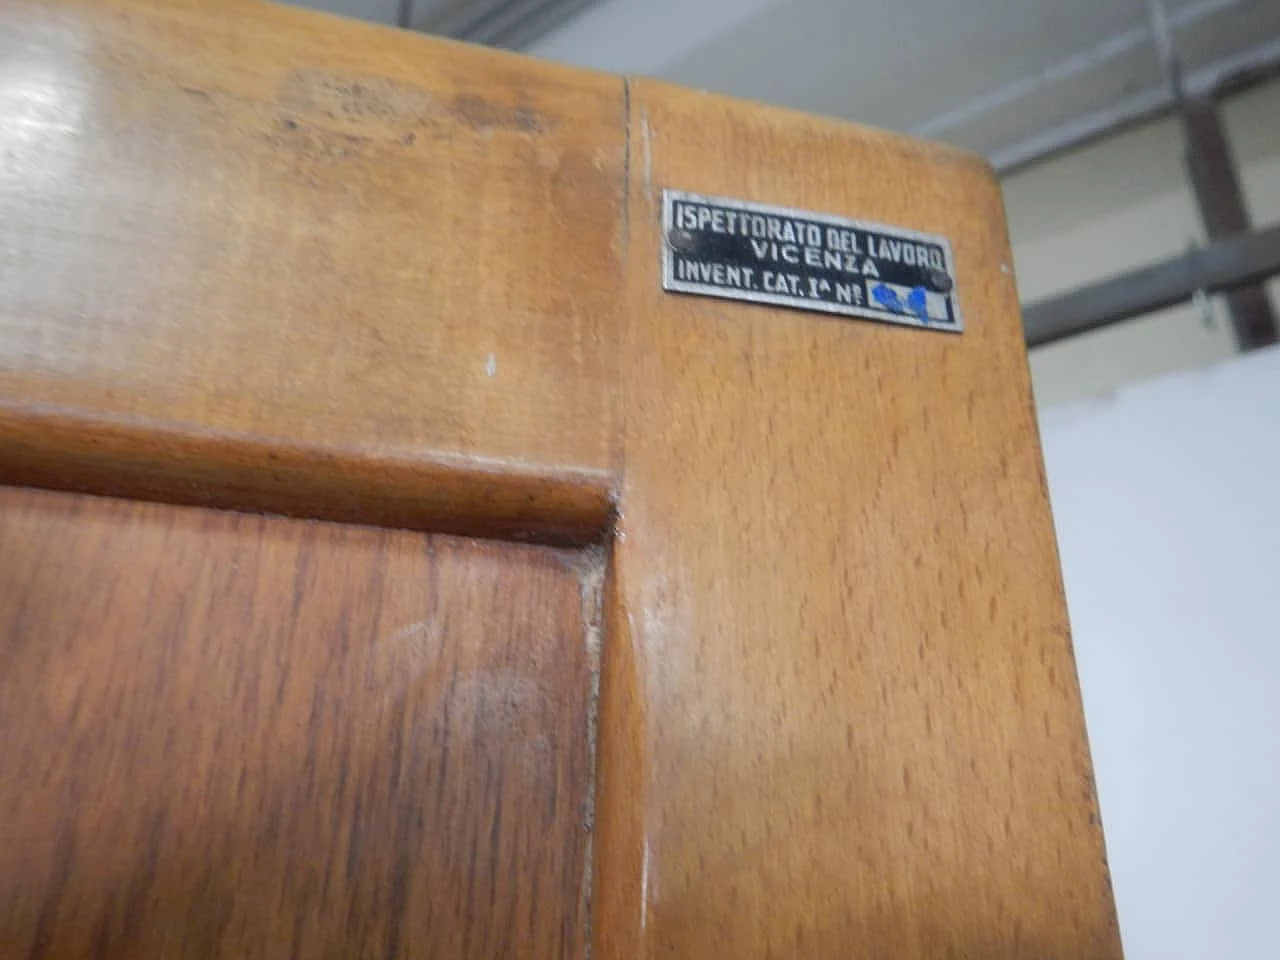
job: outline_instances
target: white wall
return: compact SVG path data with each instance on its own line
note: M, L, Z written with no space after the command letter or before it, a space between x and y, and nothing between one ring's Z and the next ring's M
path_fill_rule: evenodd
M1182 164L1183 139L1178 123L1171 119L1148 125L1005 179L1004 187L1020 293L1024 303L1187 251L1189 245L1205 240ZM1180 369L1206 366L1236 353L1230 326L1221 303L1214 297L1209 315L1191 303L1034 351L1031 361L1037 398L1042 406L1103 394L1119 386ZM1255 226L1280 222L1280 80L1227 101L1224 114ZM1272 282L1272 301L1280 306L1280 284Z
M1280 615L1272 595L1280 586L1280 348L1238 358L1223 304L1215 297L1208 304L1183 306L1032 352L1031 366L1042 417L1043 441L1120 922L1128 960L1273 960L1280 957L1280 680ZM1181 130L1170 120L1144 127L1006 179L1005 192L1021 295L1026 302L1184 251L1204 236L1183 169ZM1223 111L1255 225L1280 223L1280 81L1229 100ZM1280 282L1271 282L1272 303L1280 306Z
M1042 415L1043 442L1120 922L1128 960L1275 960L1280 954L1280 604L1280 351L1276 348L1123 390L1110 399L1072 405Z

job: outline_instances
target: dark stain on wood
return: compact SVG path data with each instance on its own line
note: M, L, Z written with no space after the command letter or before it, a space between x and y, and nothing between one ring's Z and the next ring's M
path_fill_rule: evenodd
M450 112L457 119L478 132L500 129L509 129L528 134L541 134L547 130L547 122L529 106L511 106L473 94L460 94L451 101Z
M421 87L383 77L368 75L341 77L320 69L306 69L293 72L279 91L279 103L303 111L317 113L330 119L359 123L373 123L381 126L389 123L427 123L439 118L440 110L433 95Z
M491 96L473 92L459 93L443 101L424 89L378 76L340 77L321 70L309 69L292 72L279 91L278 102L308 125L347 131L366 128L378 134L384 134L394 126L407 132L457 121L482 135L501 129L531 136L547 132L551 125L549 120L527 103L510 104Z

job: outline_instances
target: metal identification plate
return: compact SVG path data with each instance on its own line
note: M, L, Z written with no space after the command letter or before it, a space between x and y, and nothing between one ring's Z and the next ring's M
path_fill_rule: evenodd
M964 328L954 289L954 263L950 245L944 237L816 213L668 190L664 192L663 286L668 291L762 303L959 333Z

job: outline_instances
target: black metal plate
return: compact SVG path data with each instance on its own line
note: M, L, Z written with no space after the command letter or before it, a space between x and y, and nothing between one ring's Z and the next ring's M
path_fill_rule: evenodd
M774 305L959 333L964 328L954 290L954 262L948 240L939 236L817 213L668 190L664 192L663 286L669 291Z

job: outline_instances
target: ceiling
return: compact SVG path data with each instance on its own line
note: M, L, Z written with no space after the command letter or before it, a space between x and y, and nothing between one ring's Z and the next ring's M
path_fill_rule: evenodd
M1165 95L1165 82L1149 29L1146 0L963 0L631 0L602 0L522 46L535 55L587 67L661 77L681 84L945 140L999 158L1016 157L1018 148L1037 146L1038 138L1128 102L1143 104ZM1280 3L1275 0L1165 0L1176 49L1186 74L1194 79L1241 55L1280 65ZM394 23L402 0L308 0L309 6ZM439 23L442 10L492 5L496 0L413 0L415 24ZM577 10L583 0L552 0Z

